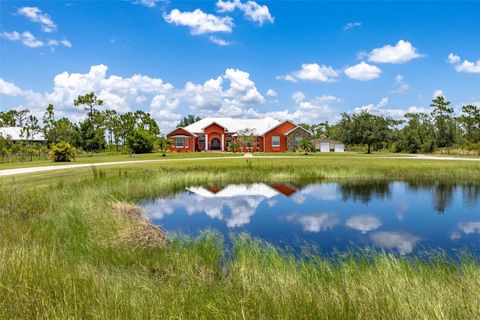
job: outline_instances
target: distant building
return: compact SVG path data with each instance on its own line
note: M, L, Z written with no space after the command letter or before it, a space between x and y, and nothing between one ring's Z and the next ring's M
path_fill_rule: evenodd
M27 134L24 129L25 128L19 127L0 127L0 136L4 138L8 138L15 142L20 141L43 142L45 141L44 135L42 133L36 132L30 133L30 134L27 140Z
M182 128L178 128L166 135L171 139L175 142L170 150L176 152L215 151L227 151L229 142L240 142L242 133L246 130L251 131L252 141L248 141L248 145L243 144L240 151L249 152L276 152L295 151L300 141L311 138L311 133L303 128L290 121L285 121L281 122L269 117L261 119L208 118L205 118L190 125Z
M321 152L344 152L345 150L345 146L342 142L334 140L323 138L319 138L321 139L316 139L312 141L314 143L316 151Z

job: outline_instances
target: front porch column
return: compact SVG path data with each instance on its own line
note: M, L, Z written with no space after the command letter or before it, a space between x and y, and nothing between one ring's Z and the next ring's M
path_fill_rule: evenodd
M205 150L208 151L208 134L205 134Z
M221 150L224 151L225 151L224 148L224 134L222 134L221 139Z

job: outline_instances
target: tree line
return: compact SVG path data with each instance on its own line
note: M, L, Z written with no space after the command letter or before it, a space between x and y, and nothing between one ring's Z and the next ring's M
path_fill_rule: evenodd
M160 129L157 123L149 113L140 110L121 114L114 110L99 111L99 107L104 106L104 101L91 92L84 95L78 96L74 101L74 106L85 111L86 115L85 119L76 123L65 117L57 118L53 104L48 105L42 119L43 126L40 125L40 121L25 108L18 110L11 110L4 112L0 112L0 127L22 127L22 141L14 142L8 137L0 137L0 154L3 159L13 156L22 160L31 159L34 154L44 154L55 145L61 142L67 143L77 150L88 152L100 152L105 151L143 153L151 152L156 149L164 154L171 143L160 136ZM44 145L29 141L37 133L43 133L45 140Z
M85 112L87 117L77 123L65 117L57 118L53 104L47 106L41 122L25 108L0 112L0 127L21 127L24 141L14 142L7 137L0 137L0 155L4 161L13 155L22 160L32 159L46 154L55 145L62 142L84 152L121 152L144 153L159 151L164 155L173 142L161 136L160 128L150 113L139 110L134 112L119 113L114 110L99 110L105 103L93 93L78 96L73 102L74 106ZM343 141L350 150L364 150L369 153L373 150L388 150L393 152L428 153L447 148L456 148L480 152L480 107L473 105L464 105L460 115L455 115L450 103L441 95L432 100L430 113L407 113L404 120L397 120L363 111L359 113L342 113L338 122L332 125L327 122L300 125L311 132L314 138L326 138ZM199 116L187 115L176 125L183 127L200 120ZM44 145L28 141L39 132L43 133L46 141ZM310 149L306 143L303 149ZM62 144L59 149L65 148Z
M455 148L480 153L480 107L475 105L463 105L460 115L455 115L451 103L442 96L438 96L430 103L431 113L408 113L404 115L405 120L396 120L389 117L375 115L365 111L358 113L342 113L339 121L332 126L326 122L311 125L307 124L301 125L311 132L315 138L323 137L343 141L351 150L357 147L365 148L368 153L374 150L388 150L394 152L421 153L428 153Z

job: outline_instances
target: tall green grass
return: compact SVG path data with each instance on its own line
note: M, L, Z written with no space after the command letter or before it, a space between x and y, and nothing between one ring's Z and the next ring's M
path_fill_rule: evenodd
M0 318L17 319L55 318L102 319L152 318L171 319L308 319L480 319L480 265L476 258L462 258L459 263L440 257L427 260L419 260L382 253L369 252L353 253L330 259L311 253L295 256L245 236L235 237L233 249L227 253L222 239L213 232L195 239L177 237L164 249L146 249L117 245L116 240L130 222L112 212L109 203L119 201L134 203L139 199L168 196L193 184L218 184L259 181L308 181L322 179L335 179L373 181L389 179L418 179L431 178L472 182L480 176L480 167L473 163L457 163L391 162L386 160L368 161L317 160L313 161L264 159L247 161L243 159L189 163L175 163L55 172L0 179Z

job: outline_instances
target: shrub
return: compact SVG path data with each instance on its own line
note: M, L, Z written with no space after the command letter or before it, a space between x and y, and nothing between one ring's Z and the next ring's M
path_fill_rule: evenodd
M229 142L228 145L228 149L229 151L234 153L240 149L240 144L238 143L233 142Z
M129 137L128 141L128 145L132 152L140 154L143 153L149 153L153 151L157 138L154 134L148 131L142 130L135 130L135 132Z
M315 152L315 146L313 142L309 140L303 140L299 143L298 148L298 149L306 155L310 152Z
M76 149L71 145L67 142L63 141L52 146L49 152L49 157L52 161L57 162L69 162L75 159L76 151Z

